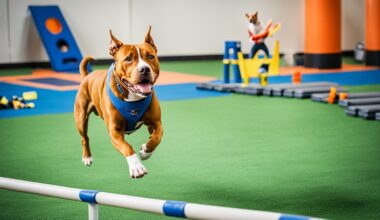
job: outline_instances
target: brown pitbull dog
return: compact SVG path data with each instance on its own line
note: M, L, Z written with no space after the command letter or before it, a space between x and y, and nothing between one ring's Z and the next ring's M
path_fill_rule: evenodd
M163 134L160 105L153 89L153 86L159 76L160 68L159 62L157 56L157 49L152 38L150 32L152 27L149 26L144 42L136 45L128 44L124 44L113 36L110 30L111 41L109 49L110 55L114 57L114 62L111 66L108 71L95 70L89 75L87 71L87 63L93 59L90 57L85 57L80 64L80 72L83 78L77 93L74 109L75 122L78 130L82 138L82 161L86 166L90 166L93 160L89 146L89 139L87 134L89 116L92 111L104 120L113 145L127 160L129 167L130 176L133 178L139 178L147 174L147 170L143 165L130 144L124 140L124 134L129 134L138 129L142 124L147 125L150 137L146 143L141 145L140 154L140 158L144 160L148 159L160 142Z

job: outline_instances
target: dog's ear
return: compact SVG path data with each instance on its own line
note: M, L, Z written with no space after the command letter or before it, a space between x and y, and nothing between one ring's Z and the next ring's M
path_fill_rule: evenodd
M157 48L154 42L152 37L151 36L150 31L151 33L151 27L150 24L147 32L148 33L146 33L144 42L152 46L155 50L157 53Z
M257 17L258 13L258 11L256 11L254 15L255 16Z
M115 37L113 36L112 31L111 29L110 31L110 35L111 39L110 43L109 50L110 55L114 57L115 56L117 52L123 44L122 42Z
M244 15L249 19L250 19L250 15L247 13Z

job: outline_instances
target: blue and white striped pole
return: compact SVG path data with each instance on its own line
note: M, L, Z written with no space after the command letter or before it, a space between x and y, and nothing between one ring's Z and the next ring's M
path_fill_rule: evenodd
M232 208L198 204L175 201L169 201L139 197L88 190L84 190L73 188L54 185L0 177L0 188L17 191L30 193L66 199L85 202L89 203L89 220L98 220L99 216L98 211L98 204L131 209L158 214L175 217L194 219L216 219L220 220L227 219L249 219L272 220L316 220L318 219L308 217L287 215L271 212Z

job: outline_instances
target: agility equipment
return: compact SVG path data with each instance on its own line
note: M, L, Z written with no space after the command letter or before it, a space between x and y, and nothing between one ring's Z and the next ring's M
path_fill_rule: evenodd
M293 97L293 93L295 89L302 88L316 87L327 86L334 86L338 85L336 83L326 82L311 82L312 83L291 84L293 83L279 84L271 85L265 88L263 94L269 96L283 96L285 91L286 89L287 91L288 97Z
M330 92L327 100L329 104L334 104L337 97L338 97L337 94L337 89L335 87L331 87L330 90Z
M238 65L238 53L241 52L241 43L238 41L226 41L225 44L225 49L223 62L224 66L224 83L230 83L230 65L231 63L234 73L234 82L237 83L241 83L241 76Z
M280 60L279 51L279 42L280 41L276 40L272 56L268 57L260 58L258 53L257 52L253 59L249 58L245 59L242 52L238 52L237 54L238 60L238 65L241 75L242 80L243 78L244 85L248 85L250 77L259 77L260 71L259 73L259 69L264 65L268 65L268 75L278 75L279 73Z
M348 106L345 111L347 115L356 116L360 115L359 114L359 111L362 111L362 114L369 114L373 116L374 118L375 113L380 112L380 104L377 104L373 105L362 105L352 106Z
M235 88L238 88L242 86L242 84L240 83L230 83L228 84L216 84L213 86L213 90L221 92L233 92Z
M56 5L49 6L28 6L35 24L48 55L53 69L56 71L72 71L79 72L79 65L82 59L82 56L74 38L58 6Z
M305 30L304 35L305 39L304 56L304 66L310 68L310 67L323 69L336 68L341 68L341 4L341 0L305 0L304 26Z
M311 96L311 100L316 102L320 102L327 103L328 101L328 99L330 95L330 93L313 93ZM339 101L337 97L340 97L341 94L346 94L346 97L348 93L344 92L338 92L337 90L337 95L335 99L334 103Z
M294 92L294 97L297 98L301 98L299 99L306 98L310 98L312 94L317 93L324 93L329 92L331 88L328 86L324 86L320 87L303 88L295 89ZM339 87L336 87L336 92L347 92L347 90L343 88Z
M375 97L373 98L352 99L347 99L339 101L339 105L342 107L346 107L356 105L369 105L380 104L380 97Z
M244 86L240 83L219 83L207 82L205 83L198 83L196 86L197 89L204 90L212 90L222 92L234 92L236 88L240 88Z
M303 89L303 88L307 89L312 88L322 88L331 89L329 88L339 85L335 83L325 82L321 82L323 83L308 83L300 84L296 86L289 88L284 89L282 90L278 89L274 89L273 94L275 96L294 97L295 97L295 91L298 89ZM330 93L329 94L330 96Z
M88 220L99 220L99 209L98 205L104 205L130 209L174 217L193 219L243 219L294 220L308 219L313 220L317 220L317 218L313 218L302 216L287 215L271 212L242 209L198 204L167 200L152 199L148 198L124 195L98 191L94 190L84 190L80 189L48 184L34 182L15 179L10 178L0 177L0 188L5 189L22 192L65 199L70 200L88 202Z
M256 84L250 84L246 86L242 86L240 87L234 88L234 92L236 93L243 94L254 95L258 95L256 96L262 95L262 93L264 89L264 87L260 85Z
M213 90L213 89L216 84L212 82L204 82L202 83L198 83L196 84L196 88L200 90Z
M351 101L355 99L375 98L380 98L380 92L369 92L367 93L347 93L347 97L346 99ZM348 103L344 100L339 100L339 102L338 104L343 107L346 107Z
M339 100L343 100L347 99L347 93L343 92L339 94Z
M376 118L376 113L380 112L380 105L376 106L378 107L367 107L369 108L364 107L359 109L358 116L364 119L367 119L372 120Z
M267 86L268 84L268 74L264 73L260 73L259 75L260 83L261 86Z
M375 119L380 121L380 112L377 112L375 115Z
M297 71L295 71L292 75L292 83L295 84L300 84L302 80L302 76L301 72Z
M380 33L380 1L372 0L366 0L365 3L365 40L364 38L365 44L365 64L373 66L380 66L380 43L379 39Z

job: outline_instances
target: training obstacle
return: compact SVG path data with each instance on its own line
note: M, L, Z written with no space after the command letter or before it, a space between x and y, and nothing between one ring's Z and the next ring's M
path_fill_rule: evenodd
M71 200L86 202L89 204L88 211L88 219L95 220L99 218L99 213L98 205L104 205L130 209L174 217L193 219L255 219L278 220L315 220L318 218L313 218L301 216L287 215L271 212L232 208L175 201L154 199L103 192L91 190L85 190L55 185L34 182L15 179L10 178L0 177L0 188L16 191Z
M243 86L245 85L238 87L234 88L234 92L237 93L242 94L255 95L257 96L262 95L262 94L264 87L260 85L256 84L250 84L246 86Z
M375 119L380 121L380 112L379 112L375 114Z
M358 93L346 93L346 99L338 100L341 93L337 92L337 97L336 97L339 105L343 107L347 107L347 100L351 100L367 98L380 98L380 92L376 92ZM330 94L331 93L314 93L316 94L312 94L311 99L312 100L316 102L322 102L326 103L329 101L327 100Z
M282 96L287 97L293 97L295 96L295 92L300 90L301 89L308 89L321 88L325 88L330 89L331 87L335 87L339 85L335 83L331 83L327 82L325 83L320 83L320 85L316 84L313 85L301 84L300 87L296 87L285 89L282 92ZM316 92L313 94L317 94L320 92Z
M376 113L380 112L380 104L378 105L366 105L358 109L358 116L364 119L375 119L375 117Z
M348 106L345 111L347 115L354 116L359 116L359 112L362 111L363 118L365 117L365 113L366 114L373 117L368 117L365 119L373 119L376 113L379 112L380 112L380 105L359 105L355 106Z
M352 99L348 99L340 100L339 102L339 106L344 107L346 107L356 105L369 105L380 104L380 97L373 97L375 98L370 98Z
M325 93L330 91L331 87L327 86L328 87L324 86L326 87L318 87L306 88L302 88L294 90L294 97L297 98L301 99L306 98L310 98L312 94L317 93ZM347 92L347 90L343 88L339 87L336 87L336 90L338 93Z
M231 64L233 69L234 75L234 82L236 83L240 83L242 82L241 75L238 64L238 53L241 52L241 43L238 41L226 41L225 44L225 49L223 61L224 67L224 83L230 83L230 66Z
M326 82L309 82L311 83L291 84L293 83L277 84L271 85L264 88L263 94L267 96L283 96L283 92L287 89L292 90L290 89L296 90L294 89L305 88L324 87L338 86L337 85L336 83Z
M259 77L260 75L260 69L263 65L267 65L268 67L268 74L271 75L278 75L279 73L280 62L279 47L279 42L277 39L275 42L274 51L271 57L265 57L263 58L259 57L259 53L256 53L254 57L252 58L244 59L244 55L241 51L237 53L239 68L241 75L243 79L244 85L248 85L251 77Z
M82 59L81 53L73 35L72 34L68 25L62 14L58 5L50 5L46 6L28 6L41 39L49 57L52 68L56 71L72 71L79 72L79 65Z

